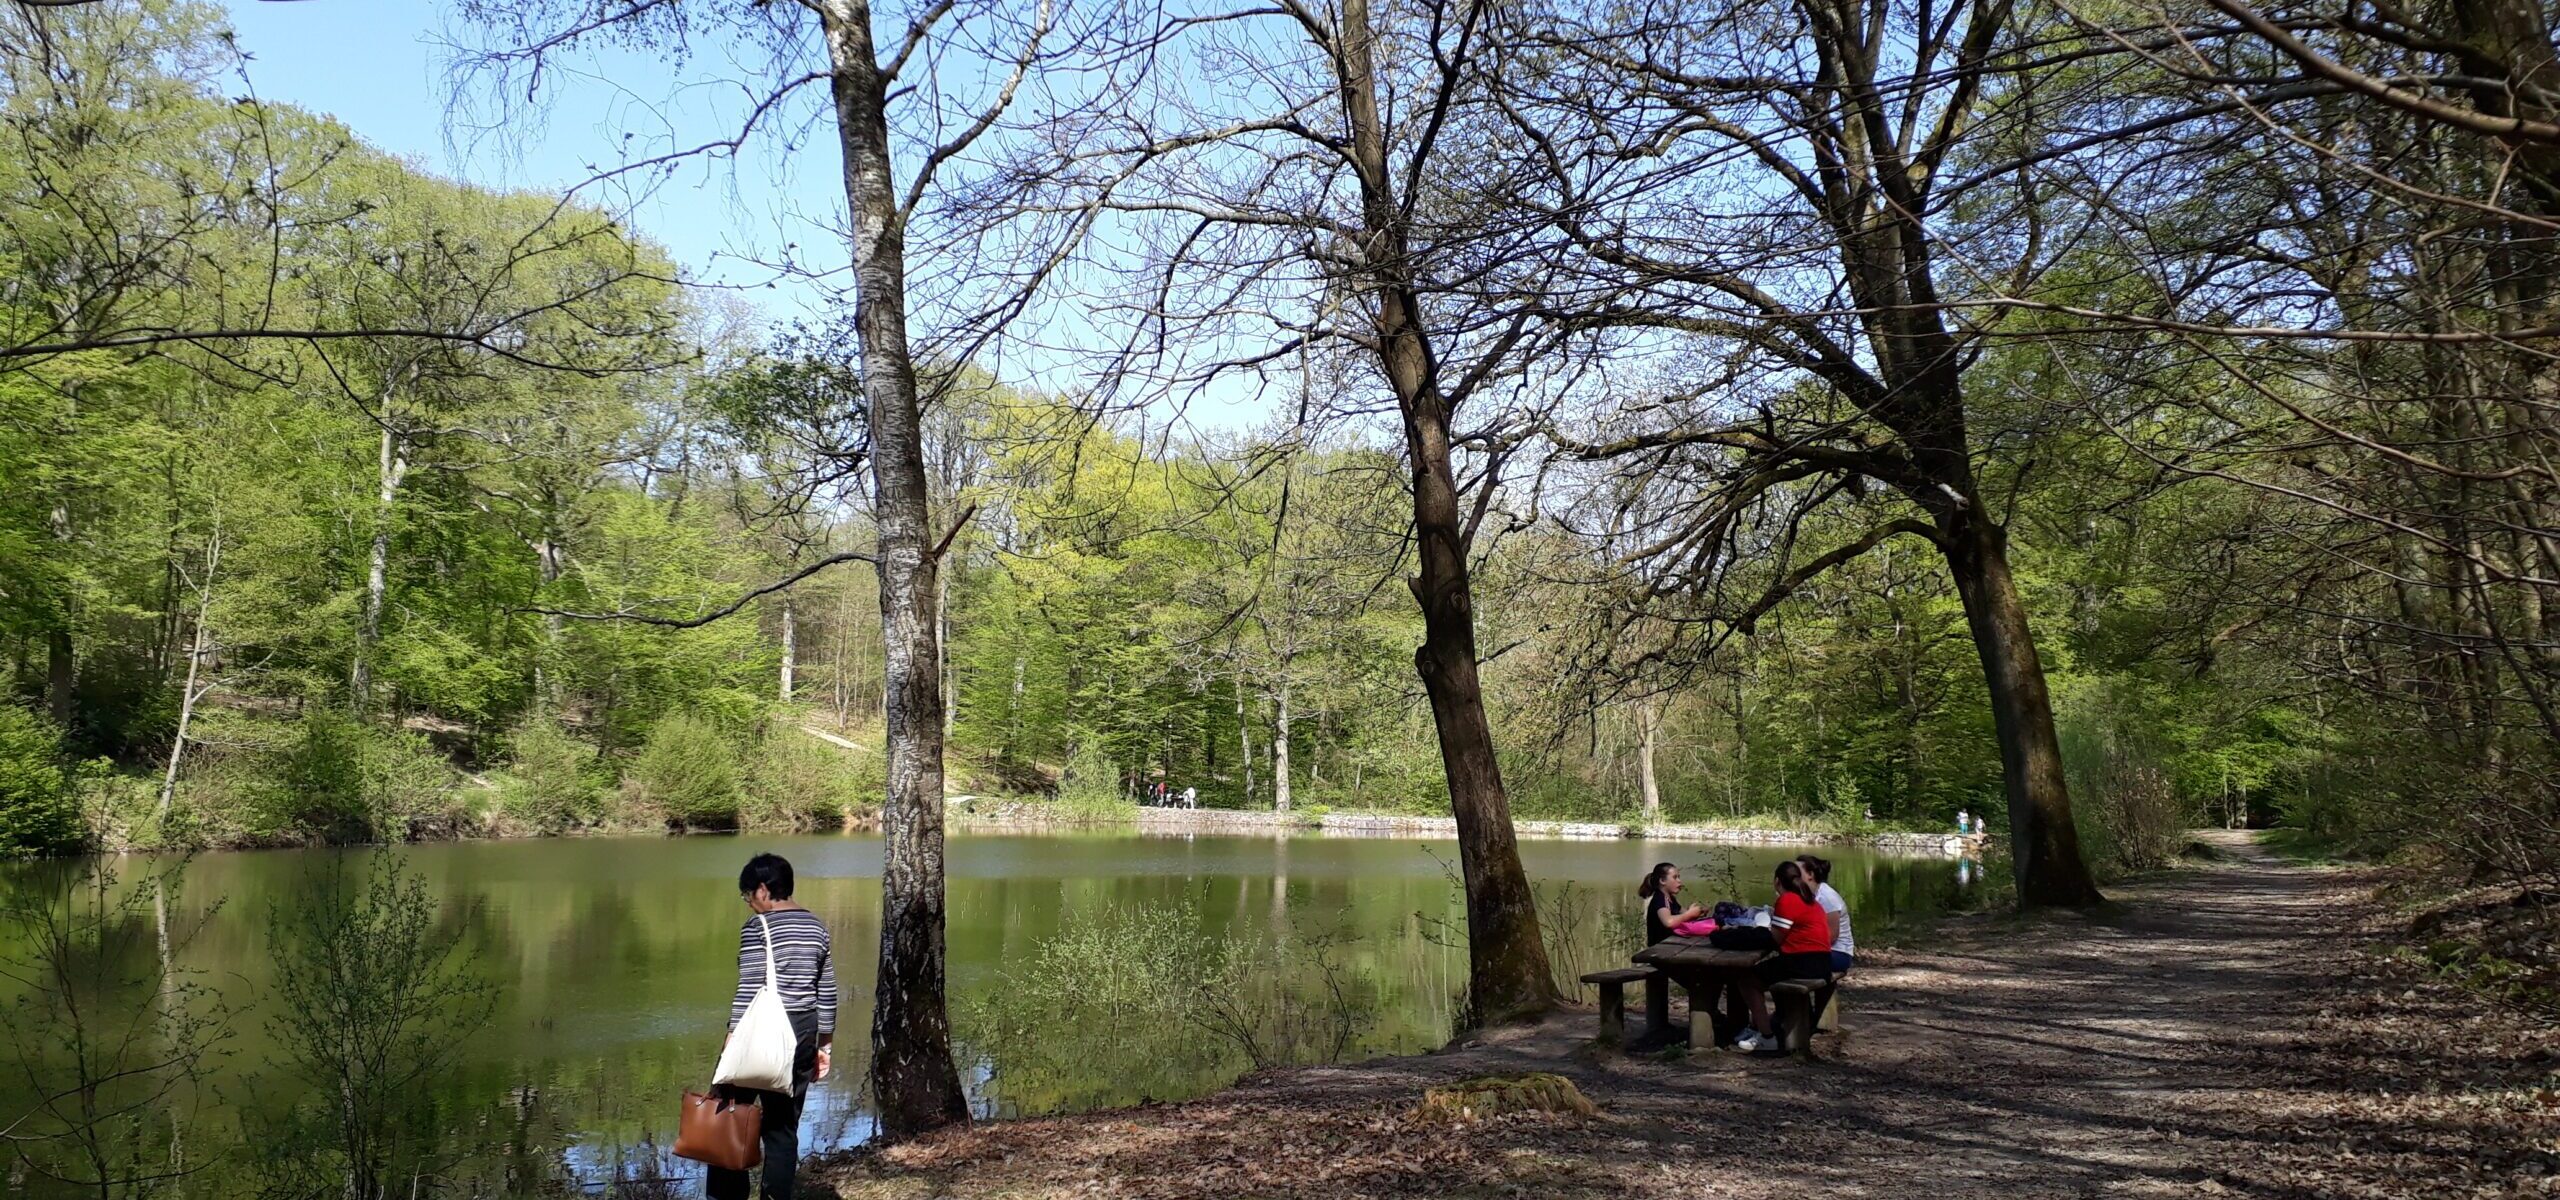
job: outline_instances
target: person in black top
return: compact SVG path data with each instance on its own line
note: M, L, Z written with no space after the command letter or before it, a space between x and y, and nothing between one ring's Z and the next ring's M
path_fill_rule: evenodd
M1647 945L1669 938L1675 925L1704 917L1706 910L1698 905L1680 906L1677 897L1683 883L1677 867L1668 861L1655 865L1639 887L1639 896L1645 901Z

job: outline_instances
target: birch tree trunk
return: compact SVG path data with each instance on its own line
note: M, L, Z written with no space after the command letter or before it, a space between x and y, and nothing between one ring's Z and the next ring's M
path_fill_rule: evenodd
M1242 788L1240 804L1244 807L1251 807L1254 789L1253 757L1250 738L1250 725L1247 702L1248 686L1243 672L1239 669L1235 686L1235 708L1239 735Z
M787 705L794 696L797 641L796 610L792 597L786 591L781 600L781 646L778 688L778 700Z
M869 1077L884 1136L901 1140L969 1118L950 1048L946 995L942 658L937 618L938 568L932 549L920 403L907 338L904 215L892 180L885 77L877 60L866 0L816 0L824 24L852 232L862 390L868 414L883 639L887 777L883 808L882 912Z
M377 499L357 641L350 676L351 701L358 715L370 712L374 654L379 639L387 592L388 549L398 493L410 465L405 442L393 431L386 403L378 453Z
M186 748L194 710L203 693L198 684L209 649L208 615L221 553L221 537L218 524L209 539L204 577L197 589L197 599L186 673L181 694L181 706L156 805L157 815L165 820L172 806L175 784Z
M1275 695L1275 730L1272 742L1274 809L1279 812L1289 812L1292 806L1290 744L1290 687L1284 682Z
M1642 798L1642 821L1649 827L1660 822L1660 799L1655 760L1661 716L1659 698L1648 698L1639 710L1639 732L1638 772Z

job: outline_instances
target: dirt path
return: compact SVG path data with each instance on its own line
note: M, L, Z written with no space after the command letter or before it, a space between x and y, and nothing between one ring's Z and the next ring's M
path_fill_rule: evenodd
M2374 954L2376 921L2360 901L2370 877L2280 865L2231 840L2231 859L2118 889L2118 904L2098 916L1952 920L1929 946L1864 962L1846 993L1844 1033L1821 1040L1818 1063L1710 1053L1677 1060L1625 1057L1589 1047L1590 1017L1576 1016L1441 1054L1272 1074L1202 1101L1123 1112L996 1124L843 1164L831 1171L847 1197L1023 1196L1240 1197L1839 1197L2560 1195L2555 1031L2510 1012L2487 1012L2469 996ZM1530 1113L1452 1126L1410 1114L1424 1087L1470 1076L1550 1070L1569 1076L1602 1110L1595 1119Z

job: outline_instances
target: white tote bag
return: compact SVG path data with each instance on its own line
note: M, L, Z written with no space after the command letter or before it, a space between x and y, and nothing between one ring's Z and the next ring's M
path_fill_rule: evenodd
M768 916L762 924L765 941L765 982L748 1003L745 1013L730 1033L715 1071L713 1083L784 1093L792 1089L798 1038L780 996L774 968L774 949Z

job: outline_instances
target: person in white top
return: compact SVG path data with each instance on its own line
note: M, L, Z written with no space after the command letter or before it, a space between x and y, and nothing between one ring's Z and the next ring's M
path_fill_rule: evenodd
M1847 973L1854 966L1855 944L1851 929L1851 919L1843 897L1829 883L1830 865L1827 860L1810 854L1799 856L1797 862L1817 884L1815 900L1828 919L1833 935L1831 949L1832 971L1835 976Z

